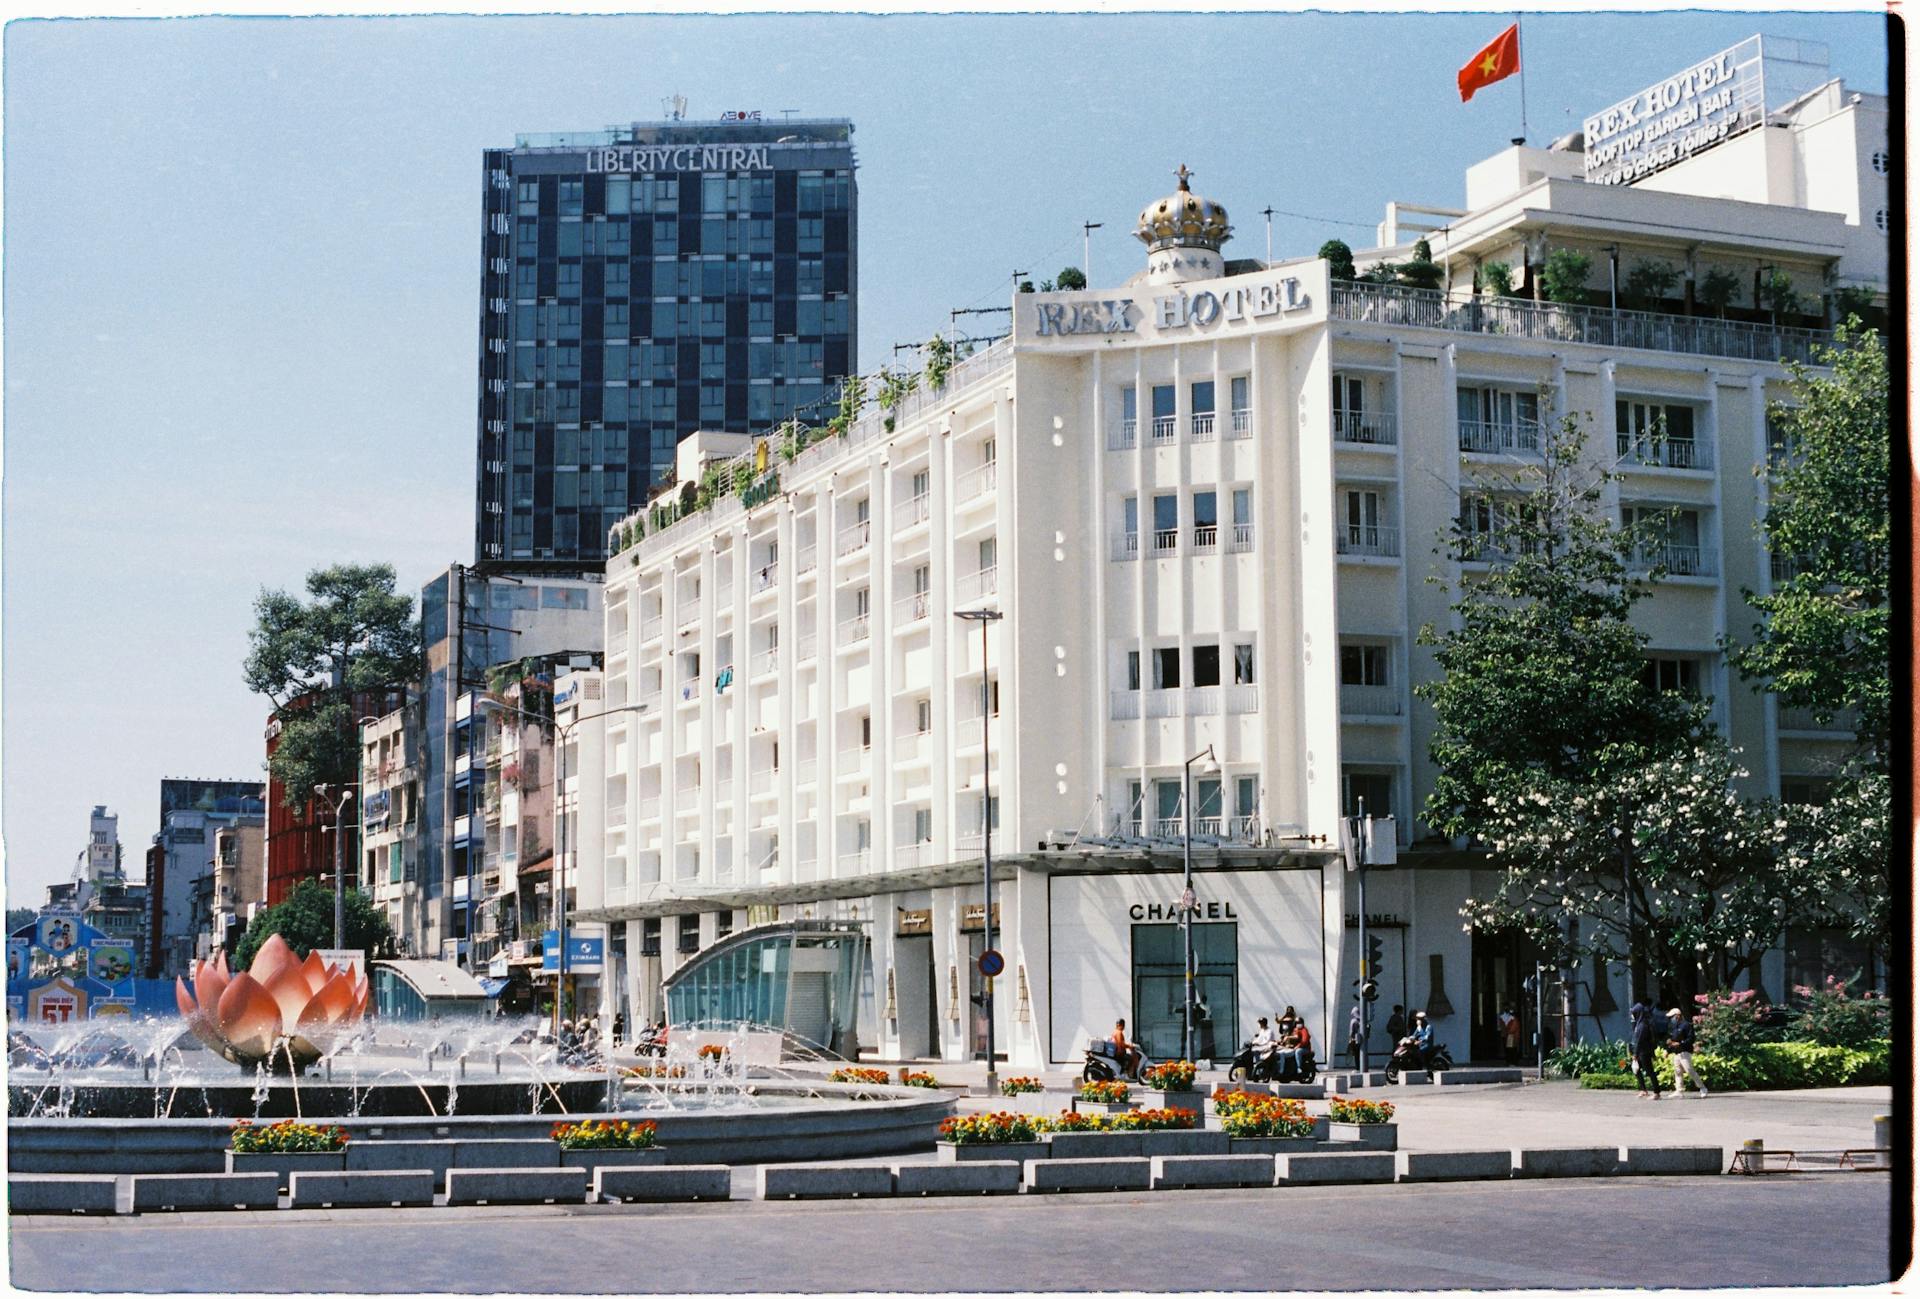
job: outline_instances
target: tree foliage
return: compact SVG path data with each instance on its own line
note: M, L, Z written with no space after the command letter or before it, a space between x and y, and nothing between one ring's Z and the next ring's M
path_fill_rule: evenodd
M1884 769L1890 741L1891 679L1889 375L1886 350L1880 336L1853 323L1836 331L1834 346L1815 355L1832 375L1817 375L1804 366L1792 366L1794 399L1772 409L1790 452L1772 488L1763 527L1771 553L1788 561L1785 574L1767 595L1742 591L1749 606L1761 616L1747 645L1729 647L1729 658L1745 678L1763 683L1785 707L1808 709L1823 722L1851 708L1863 759Z
M301 959L314 949L332 949L334 932L334 893L317 880L302 880L284 901L257 914L235 948L232 964L237 969L246 969L265 940L277 932ZM344 908L344 947L365 952L371 957L391 948L392 933L384 910L375 906L364 893L354 890L346 893Z
M1591 257L1576 250L1558 249L1549 254L1542 270L1542 291L1547 301L1569 305L1583 305L1590 299L1586 285L1592 270Z
M256 622L242 671L249 689L270 699L281 734L269 768L284 785L289 807L302 804L316 783L349 784L358 777L358 743L353 727L353 694L400 685L417 677L420 664L420 630L410 597L395 592L395 573L391 565L338 565L312 571L306 579L306 601L284 591L263 590L255 603Z
M1318 251L1318 256L1328 262L1330 279L1338 281L1351 281L1357 277L1352 250L1346 242L1338 239L1331 239L1322 244Z
M1087 289L1087 279L1085 273L1078 267L1066 266L1054 277L1057 288L1062 291Z

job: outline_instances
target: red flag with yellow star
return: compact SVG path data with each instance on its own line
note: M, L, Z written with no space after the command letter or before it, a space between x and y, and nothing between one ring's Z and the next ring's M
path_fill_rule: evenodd
M1518 24L1514 23L1480 51L1459 70L1457 84L1463 102L1470 100L1476 91L1515 74L1520 70L1520 57Z

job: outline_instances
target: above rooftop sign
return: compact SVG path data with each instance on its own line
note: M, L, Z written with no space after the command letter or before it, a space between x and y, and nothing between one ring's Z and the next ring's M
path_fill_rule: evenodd
M697 145L670 145L624 146L586 150L586 171L590 173L637 173L766 169L770 166L767 145L701 144Z
M1765 100L1760 36L1744 41L1584 119L1585 180L1598 184L1627 184L1670 167L1732 135L1765 121Z
M1208 334L1219 328L1243 327L1305 312L1314 305L1313 296L1298 274L1266 273L1160 285L1142 284L1106 295L1079 292L1068 295L1020 295L1016 312L1016 335L1022 341L1056 337Z

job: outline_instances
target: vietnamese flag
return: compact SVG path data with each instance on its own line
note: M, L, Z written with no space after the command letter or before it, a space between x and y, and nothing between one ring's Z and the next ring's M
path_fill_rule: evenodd
M1515 74L1520 70L1520 56L1518 26L1516 22L1480 51L1459 70L1457 82L1462 101L1469 101L1476 91Z

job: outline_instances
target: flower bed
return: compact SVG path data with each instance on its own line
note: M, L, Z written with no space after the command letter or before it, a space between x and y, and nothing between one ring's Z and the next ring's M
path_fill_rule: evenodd
M1001 1095L1009 1097L1024 1094L1041 1093L1044 1087L1037 1078L1026 1076L1019 1076L1002 1080L1000 1084Z
M286 1120L262 1127L255 1127L250 1120L242 1119L236 1122L230 1131L229 1148L238 1154L261 1154L330 1153L344 1150L350 1139L346 1131L337 1125L321 1126Z
M687 1068L683 1065L669 1065L662 1063L652 1063L627 1067L621 1070L621 1075L626 1078L635 1079L678 1079L687 1077Z
M932 1074L924 1072L904 1072L900 1079L901 1084L910 1087L929 1089L938 1089L941 1085L936 1080Z
M1243 1092L1223 1094L1217 1091L1214 1098L1222 1129L1232 1138L1284 1138L1307 1139L1316 1135L1316 1121L1308 1115L1302 1101Z
M1333 1122L1356 1124L1381 1124L1391 1122L1394 1111L1392 1102L1347 1098L1335 1096L1330 1098L1329 1116Z
M550 1135L565 1150L630 1150L655 1148L657 1129L653 1121L632 1122L624 1120L608 1121L583 1120L575 1123L555 1123Z
M1035 1142L1039 1140L1041 1129L1035 1117L1005 1112L951 1117L940 1122L939 1133L941 1141L956 1145L996 1145Z
M727 1048L723 1045L716 1043L709 1043L698 1047L697 1056L701 1061L718 1061L724 1059L728 1053Z
M882 1085L889 1083L890 1077L885 1069L860 1067L844 1067L833 1070L827 1077L828 1082L841 1083L856 1083Z
M1104 1104L1121 1104L1129 1102L1130 1088L1126 1083L1118 1081L1082 1081L1078 1093L1079 1099Z
M1143 1082L1147 1088L1164 1092L1191 1091L1196 1077L1197 1069L1193 1062L1182 1060L1169 1062L1151 1067L1143 1073Z

